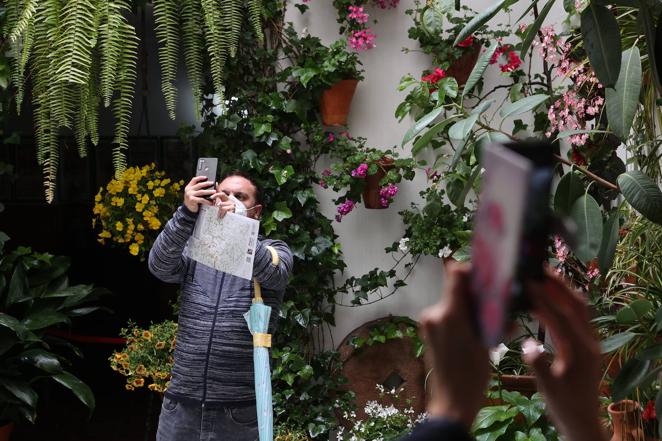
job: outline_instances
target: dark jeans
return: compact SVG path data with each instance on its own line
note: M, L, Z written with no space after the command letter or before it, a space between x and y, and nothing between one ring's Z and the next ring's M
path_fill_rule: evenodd
M192 404L165 397L162 406L157 434L156 441L256 441L258 437L258 429L256 407L255 405L240 407L204 406L197 404Z

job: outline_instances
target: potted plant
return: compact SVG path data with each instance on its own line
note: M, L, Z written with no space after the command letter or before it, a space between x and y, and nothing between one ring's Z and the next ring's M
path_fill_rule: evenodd
M101 308L90 304L104 292L89 285L70 286L66 275L70 262L66 257L34 252L30 248L20 247L8 253L3 247L9 238L0 231L0 433L8 437L14 423L25 421L34 423L37 416L38 397L37 386L46 383L58 383L68 389L92 412L96 403L91 389L64 367L72 362L66 354L71 354L71 344L48 333L49 328L70 324L73 317L86 315Z
M125 388L130 391L146 386L150 390L162 394L166 391L169 384L170 376L174 361L173 355L176 342L177 323L168 320L161 323L153 324L148 328L144 329L139 327L134 323L130 321L126 328L121 329L120 336L126 339L126 345L123 350L114 352L109 359L112 369L127 377Z
M400 159L398 153L391 150L382 151L374 148L364 147L365 140L358 138L341 150L334 151L334 156L342 158L323 171L319 183L324 188L330 187L335 191L345 191L345 193L333 201L338 205L336 219L339 223L343 216L347 215L362 199L366 208L381 209L389 206L398 192L398 185L403 179L412 181L418 163L412 158Z
M352 99L358 83L363 79L363 69L356 53L347 51L346 44L343 40L338 40L327 47L322 44L319 38L308 36L301 38L305 50L298 54L296 66L291 69L291 76L305 88L320 96L320 111L323 122L326 126L346 126Z
M172 182L163 171L155 171L155 163L141 167L130 167L119 177L112 179L105 188L100 188L95 198L95 204L93 208L93 227L99 228L98 240L102 245L108 241L113 245L126 248L129 253L144 260L161 228L170 218L181 202L181 191L184 181Z

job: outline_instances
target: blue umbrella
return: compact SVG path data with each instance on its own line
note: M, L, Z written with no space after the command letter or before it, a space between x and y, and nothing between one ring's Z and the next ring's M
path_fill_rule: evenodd
M260 441L273 441L273 411L271 377L269 357L269 347L271 347L271 334L268 334L268 326L272 308L264 304L261 294L261 288L258 282L254 280L255 294L253 303L248 312L243 315L253 336L254 354L254 373L256 393L256 403Z

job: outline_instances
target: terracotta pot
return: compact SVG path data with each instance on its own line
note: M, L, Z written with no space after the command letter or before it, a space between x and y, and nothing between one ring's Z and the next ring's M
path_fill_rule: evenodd
M518 392L526 396L531 397L537 390L536 378L532 375L502 375L501 380L503 389Z
M351 79L349 80L342 80L323 92L320 103L320 109L322 116L323 124L327 126L346 126L353 96L359 80Z
M474 43L473 45L451 64L447 71L447 74L455 78L459 86L463 85L467 82L468 78L476 63L480 54L480 50L482 46L480 43Z
M385 157L377 162L378 170L375 174L366 176L366 184L363 191L363 202L365 207L371 209L383 209L388 207L381 206L380 187L379 183L389 170L394 169L394 160L389 157Z
M0 427L0 441L9 441L11 433L12 433L14 426L15 425L11 422Z
M640 414L640 408L639 403L631 400L625 400L614 403L611 403L607 409L611 417L612 421L613 435L610 441L645 441L643 430L639 423L641 419Z

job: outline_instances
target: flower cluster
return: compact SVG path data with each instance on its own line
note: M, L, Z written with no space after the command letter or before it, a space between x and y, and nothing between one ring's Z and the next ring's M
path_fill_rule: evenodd
M149 251L161 226L171 217L181 199L180 191L185 181L173 182L165 176L165 172L155 170L155 165L151 164L141 168L135 167L128 168L120 177L111 180L105 188L100 188L95 198L95 204L93 208L93 227L99 226L101 230L98 235L98 241L104 245L108 239L115 244L127 247L130 254L144 258L145 253Z
M354 20L355 22L360 24L364 24L368 22L369 15L365 12L363 6L358 6L350 5L348 8L350 12L348 16L349 20Z
M401 406L399 393L403 390L385 390L382 385L377 385L380 401L368 401L364 407L366 419L358 420L355 412L346 413L342 416L350 423L350 429L346 432L342 426L337 435L337 441L369 441L393 439L398 439L402 436L412 431L415 425L427 418L425 413L417 415L410 402L403 403L408 407Z
M368 165L365 163L361 163L356 169L352 170L351 175L353 177L365 178L367 174L368 170Z
M109 359L112 369L127 377L125 388L130 391L144 386L148 382L147 389L161 393L165 392L170 383L170 374L174 361L173 355L176 342L177 324L171 321L151 325L148 329L143 329L131 322L120 331L120 335L126 339L126 345L123 350L114 352Z
M382 9L389 9L396 8L398 5L400 0L373 0L376 5Z
M393 200L393 198L397 195L398 191L398 187L394 184L390 184L385 186L380 189L380 202L383 207L388 207Z
M466 48L471 47L473 46L476 40L475 36L473 34L468 36L468 37L461 41L456 45L459 47Z
M367 0L334 0L333 3L338 11L338 21L341 25L339 33L347 35L347 42L350 48L356 51L368 50L374 48L376 36L368 25L370 16L364 7L371 1ZM400 0L373 0L370 2L382 9L388 9L397 7Z
M358 51L361 50L366 50L374 48L376 46L374 42L376 35L368 28L366 29L356 30L352 31L348 41L351 48Z
M336 222L341 222L343 216L344 216L348 214L353 210L355 206L355 202L349 199L347 199L337 207L337 214L335 218Z
M442 79L446 77L446 72L442 69L436 67L430 74L426 75L421 78L421 81L426 82L431 84L435 84Z
M496 64L502 55L506 57L507 62L503 64L498 64L502 72L507 73L513 72L518 69L522 65L522 61L515 51L512 45L506 44L498 47L494 53L491 57L489 63L492 64Z

